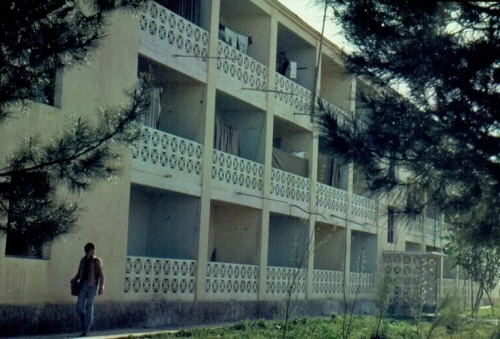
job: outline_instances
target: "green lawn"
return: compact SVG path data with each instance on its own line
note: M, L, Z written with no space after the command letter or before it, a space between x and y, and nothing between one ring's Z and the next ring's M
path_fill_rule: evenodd
M375 318L370 316L356 317L352 318L352 323L349 338L356 339L384 338L391 339L423 339L427 338L440 339L500 339L500 333L495 325L479 321L474 323L463 319L458 314L442 318L438 326L431 332L432 324L437 322L435 318L420 322L418 328L414 319L386 319L387 328L384 335L378 337L374 337L377 322ZM271 322L260 320L262 321L244 321L233 326L205 329L184 330L173 334L165 334L146 337L163 338L188 337L195 339L213 339L217 338L236 339L253 338L258 339L283 338L283 322ZM300 318L293 320L288 324L286 338L309 338L313 339L332 338L342 338L343 328L347 324L340 315L332 319L322 319Z

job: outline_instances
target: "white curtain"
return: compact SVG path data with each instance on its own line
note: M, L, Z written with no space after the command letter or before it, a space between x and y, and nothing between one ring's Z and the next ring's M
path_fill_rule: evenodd
M235 126L229 124L225 122L218 118L216 118L215 123L214 144L214 148L223 152L229 153L235 155L240 156L240 140L241 136L239 128Z
M146 126L157 129L159 124L159 120L161 112L161 94L163 90L162 88L150 88L149 91L149 97L150 103L147 112L144 117L143 123Z

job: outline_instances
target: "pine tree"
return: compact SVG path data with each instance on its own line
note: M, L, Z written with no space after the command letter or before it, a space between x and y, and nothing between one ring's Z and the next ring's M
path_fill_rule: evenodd
M364 169L369 186L374 190L391 191L404 187L409 183L399 181L392 173L393 167L411 172L414 186L421 192L425 192L423 202L437 204L457 230L470 239L481 241L490 238L500 239L500 50L500 4L496 2L460 2L361 0L322 0L333 7L335 15L354 51L346 57L346 70L376 89L370 96L362 95L358 98L369 110L361 123L355 122L347 126L338 124L334 115L326 111L321 115L320 122L331 149ZM394 88L399 88L400 94L395 94Z
M29 137L4 161L0 163L0 233L8 237L6 253L40 257L43 246L72 231L75 227L79 214L79 206L73 201L65 201L57 197L61 188L74 193L91 189L95 183L110 178L118 173L120 153L116 145L129 143L138 137L137 119L146 107L145 86L130 91L129 102L120 107L106 109L97 113L100 118L98 124L91 119L79 118L71 123L60 136L54 136L50 142L40 142L36 136ZM112 13L123 10L136 11L144 0L46 0L42 1L18 0L0 1L0 12L2 16L0 23L0 127L19 116L24 105L31 105L33 111L38 107L33 101L51 104L55 88L54 77L56 73L84 63L106 33L107 22Z

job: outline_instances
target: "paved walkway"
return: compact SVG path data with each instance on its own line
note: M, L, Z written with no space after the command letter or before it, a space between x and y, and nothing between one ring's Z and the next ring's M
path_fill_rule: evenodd
M235 323L226 323L222 324L211 324L195 325L182 327L177 327L158 329L147 329L143 328L135 329L126 329L92 332L85 338L98 339L107 339L130 338L150 335L162 333L174 333L179 331L182 329L205 328L227 326L233 325ZM13 339L59 339L80 338L80 333L69 333L65 334L39 335L11 337L6 337Z

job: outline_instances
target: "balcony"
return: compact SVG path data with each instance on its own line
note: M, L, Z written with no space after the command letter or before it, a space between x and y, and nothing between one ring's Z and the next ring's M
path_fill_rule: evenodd
M407 228L408 234L415 236L422 236L422 228L419 220L408 220L407 224Z
M344 219L347 218L346 211L347 213L347 192L337 188L333 187L320 183L316 183L316 197L318 212L325 216L329 221L331 217L336 217Z
M127 256L125 264L125 272L124 291L126 299L131 300L151 300L156 299L183 300L187 301L194 300L195 296L196 261L188 260Z
M258 286L258 277L259 273L258 266L227 263L209 262L207 266L207 274L205 286L206 300L257 300Z
M197 185L201 185L201 174L203 151L203 146L193 141L160 131L149 127L143 126L141 132L141 138L133 145L132 154L132 169L140 172L144 172L162 177L170 183L174 184L180 181L186 182ZM140 179L140 173L133 173L133 179ZM171 178L176 180L168 180Z
M349 290L351 294L361 298L366 297L373 297L376 292L376 275L372 273L361 273L351 272L349 276Z
M306 287L306 269L286 267L280 267L268 266L266 274L266 292L268 299L275 300L282 300L291 297L294 299L305 299Z
M310 179L300 176L274 168L273 167L271 174L271 198L287 203L289 205L294 205L304 210L309 210L310 194ZM285 214L289 214L290 208L285 208Z
M325 270L315 269L313 277L313 298L325 298L342 297L344 293L344 272L340 271Z
M149 1L141 13L139 41L139 53L159 62L180 72L187 74L200 81L206 82L207 72L207 68L205 56L207 56L208 50L209 33L201 28L153 1Z
M353 117L343 110L324 99L320 98L320 100L325 109L333 113L337 120L338 125L341 126L352 123L353 119Z
M257 106L262 109L266 109L266 99L265 92L257 89L267 89L267 79L268 71L267 67L245 54L222 41L218 41L217 60L217 87L227 93L233 96Z
M243 158L214 149L213 151L212 166L212 181L214 188L230 191L234 191L254 196L262 196L263 174L263 165Z
M376 204L375 200L367 198L353 194L351 204L352 211L351 215L352 221L353 221L361 225L375 225L377 218L377 211Z
M278 73L276 73L275 84L275 89L278 93L275 93L275 111L278 116L307 128L310 124L310 117L305 115L295 115L292 113L309 113L312 97L312 92L309 90Z
M426 236L432 239L440 239L439 224L440 223L436 220L431 218L425 218L425 230Z

